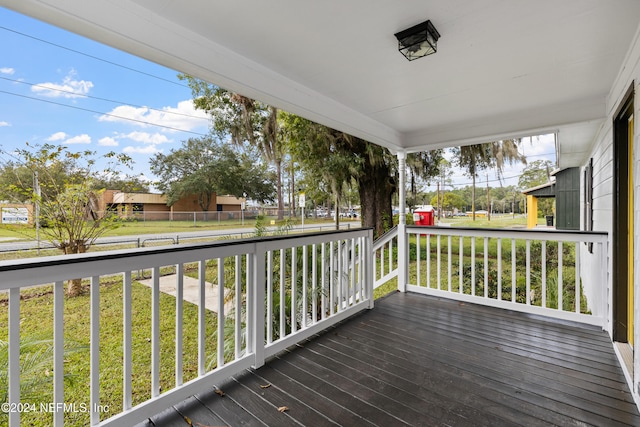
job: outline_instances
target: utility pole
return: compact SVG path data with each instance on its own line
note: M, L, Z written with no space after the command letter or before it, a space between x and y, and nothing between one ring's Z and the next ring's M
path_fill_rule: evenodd
M38 171L34 171L34 188L36 197L35 208L35 226L36 230L37 250L37 254L40 255L40 207L41 191L39 183Z
M487 217L488 221L490 221L491 211L490 198L489 194L489 190L488 173L486 175L486 180L487 198Z
M441 218L440 199L440 183L438 180L437 185L437 202L438 216L438 220L442 219Z

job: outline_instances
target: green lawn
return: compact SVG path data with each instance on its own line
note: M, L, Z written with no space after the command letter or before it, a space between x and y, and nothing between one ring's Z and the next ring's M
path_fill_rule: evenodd
M244 227L254 229L256 223L255 219L247 219L243 222L239 219L203 222L183 221L123 221L120 227L114 230L108 232L103 236L121 236L143 234L151 234L171 232L230 229ZM9 238L27 240L31 240L35 239L36 232L34 226L18 225L0 225L0 238ZM305 225L329 225L333 224L333 220L329 219L321 219L305 218ZM271 220L273 220L275 226L279 223L276 218L266 217L266 226L271 226ZM293 217L292 220L293 225L301 225L302 219Z
M527 220L526 216L522 214L517 214L514 216L510 214L495 214L489 219L482 217L477 217L474 222L471 217L453 217L443 218L441 221L442 225L450 225L456 227L467 227L490 228L526 228ZM538 225L546 225L546 218L538 218Z
M105 417L119 413L122 409L122 377L123 373L122 354L122 280L118 278L104 279L101 286L100 349L101 404L111 408ZM89 294L73 298L65 298L65 341L77 350L65 356L65 374L71 377L65 383L65 402L89 405L89 351L90 309ZM151 334L151 289L135 282L132 287L133 311L132 343L133 355L133 405L138 404L150 398ZM50 286L48 290L24 291L21 306L21 340L53 340L53 297ZM165 294L160 294L161 348L160 367L160 382L162 391L173 388L175 383L175 298ZM197 306L184 302L184 348L183 373L185 382L197 377ZM30 374L45 380L45 385L36 400L30 400L38 405L52 401L52 382L52 365L49 363ZM41 413L24 413L21 424L33 426L48 426L52 424L52 415ZM0 340L7 341L7 307L6 296L0 294ZM89 425L89 413L68 413L64 425L77 426ZM216 331L217 315L207 310L206 319L206 334L210 338ZM216 354L216 339L207 339L206 353L210 356ZM0 426L7 422L6 416L0 415ZM28 355L22 354L23 364ZM0 390L0 397L7 390Z
M438 236L432 235L429 239L430 250L427 250L427 237L412 235L409 239L409 283L444 290L448 289L449 241L446 236L440 237L440 275L438 278ZM512 249L510 240L503 240L500 254L497 248L497 239L490 239L487 246L488 273L487 277L489 298L498 298L498 263L501 268L501 299L512 300ZM562 310L575 311L575 244L565 243L563 247L562 302ZM558 242L550 241L545 244L546 260L545 306L549 308L557 308L558 298ZM530 277L531 305L542 306L543 285L541 275L542 255L542 242L532 241L530 245L530 257L531 273ZM526 277L525 272L526 242L522 239L516 239L516 263L515 298L517 302L526 303ZM485 277L484 268L485 251L483 238L475 238L475 279L473 283L475 295L484 296ZM451 242L451 288L453 292L459 292L460 280L460 237L452 237ZM474 238L465 237L463 241L463 293L472 295L471 242ZM397 283L395 279L375 290L374 296L378 297L396 289ZM584 292L580 292L580 308L582 313L588 313ZM418 270L418 247L420 258L420 266ZM426 260L429 251L429 262Z

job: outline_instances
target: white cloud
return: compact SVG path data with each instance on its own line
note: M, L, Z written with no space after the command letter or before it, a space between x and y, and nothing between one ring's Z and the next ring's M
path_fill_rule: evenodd
M75 136L71 136L63 132L57 132L46 138L46 141L54 142L58 141L62 144L91 144L91 137L87 134L83 134Z
M46 139L48 141L61 141L67 138L67 134L64 132L57 132L53 134Z
M206 127L208 128L210 120L208 114L201 110L196 110L191 99L179 102L176 108L170 107L164 107L163 110L164 114L163 119L164 122L175 128L191 130L201 127Z
M153 154L157 153L162 152L162 150L158 150L155 145L145 145L147 146L138 147L128 146L123 149L123 152L129 154Z
M117 146L119 145L118 141L111 137L102 137L98 142L99 145L102 146Z
M120 134L119 137L124 138L130 139L137 142L141 142L145 144L159 144L171 142L165 135L157 133L152 134L145 132L134 131L128 134Z
M13 68L6 67L2 67L4 68L0 68L0 74L14 75L15 71Z
M191 100L178 102L177 107L164 107L160 109L153 109L146 107L120 106L113 109L108 114L100 117L98 121L117 122L133 124L143 127L154 125L162 126L169 131L176 130L180 130L191 131L195 129L201 129L204 133L209 125L209 120L207 114L200 110L195 109Z
M67 139L63 142L66 144L90 144L91 142L91 137L87 134L82 134Z
M69 99L85 97L94 85L91 81L77 80L75 70L71 70L63 79L62 83L45 82L32 86L32 92L44 96L54 98L67 98Z
M7 127L12 125L8 122L4 121L0 121L0 127Z
M140 121L146 121L146 114L148 113L149 109L145 107L136 107L124 105L125 106L119 106L115 108L108 113L110 115L103 115L99 117L99 121L110 122L121 122L130 123L131 120ZM146 123L136 123L137 125L142 126L146 126Z

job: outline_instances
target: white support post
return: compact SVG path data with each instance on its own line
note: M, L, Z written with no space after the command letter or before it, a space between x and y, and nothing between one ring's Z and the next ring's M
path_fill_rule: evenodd
M224 360L225 320L224 304L225 300L225 285L224 268L225 258L220 258L218 258L217 286L218 294L217 304L218 308L217 319L217 330L218 334L217 341L217 369L223 366L225 361Z
M184 265L180 263L176 265L176 302L175 325L175 350L176 354L175 367L175 380L176 386L181 386L183 383L183 322L184 302Z
M96 425L100 423L100 412L97 410L100 403L100 281L98 276L91 276L90 299L90 375L90 425Z
M198 376L203 376L205 373L205 366L206 350L205 346L206 336L205 306L206 296L206 260L199 260L198 277L199 282L198 287Z
M54 359L53 367L54 375L53 403L64 403L64 281L56 281L54 285ZM64 411L56 411L53 415L53 423L54 427L62 427L64 424Z
M152 295L151 299L152 303L151 318L151 394L152 398L160 396L160 281L160 268L156 265L152 270Z
M408 241L406 231L406 218L405 214L406 208L405 180L406 158L406 153L402 152L397 153L398 162L399 184L398 182L399 192L399 213L398 236L398 290L401 292L406 292L408 275Z
M366 263L365 274L365 287L366 285L365 295L369 302L368 306L370 309L374 308L374 299L373 290L374 292L373 284L375 276L375 271L374 273L375 265L373 251L373 231L369 230L366 238L363 245Z
M8 337L9 341L8 356L8 402L11 407L15 407L20 404L21 400L20 385L20 288L9 288L9 302ZM9 412L8 417L8 424L12 427L21 425L20 412L16 410L4 412Z
M253 367L258 368L264 365L265 359L265 303L265 293L266 279L264 274L265 266L266 243L262 242L256 244L254 255L250 255L251 262L250 273L247 285L248 292L252 292L249 296L250 306L250 316L253 316L248 323L251 325L251 344L254 355L254 362ZM269 319L268 327L271 328L271 319Z
M132 401L133 354L132 349L132 275L130 271L123 273L123 361L123 410L129 410L133 406Z

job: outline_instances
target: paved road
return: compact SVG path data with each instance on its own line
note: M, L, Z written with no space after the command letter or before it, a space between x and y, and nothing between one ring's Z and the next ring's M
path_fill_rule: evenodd
M104 237L97 239L96 244L102 245L114 243L128 243L141 246L148 245L153 241L157 242L166 241L167 244L173 244L183 242L185 243L195 238L218 237L222 236L245 237L250 237L256 230L252 227L239 228L230 229L210 230L193 231L191 232L185 231L179 231L162 233ZM34 239L33 241L0 241L0 252L7 252L31 249L37 249L37 243ZM306 225L303 230L312 231L329 231L335 229L335 224L320 224ZM361 226L359 221L341 221L341 228L350 227L352 228ZM48 248L52 247L50 243L42 241L39 248ZM294 226L293 230L298 231L302 231L302 226ZM276 229L269 227L270 231Z

